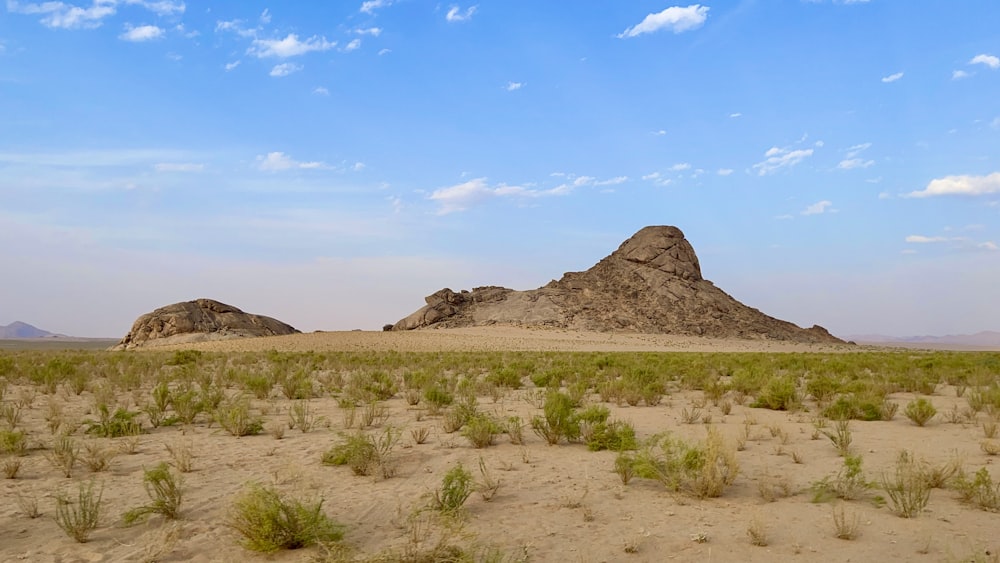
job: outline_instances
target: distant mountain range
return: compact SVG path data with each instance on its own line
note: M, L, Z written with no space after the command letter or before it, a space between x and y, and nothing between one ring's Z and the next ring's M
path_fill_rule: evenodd
M17 321L5 326L0 326L0 339L44 338L49 337L60 337L65 335L52 333L38 328L24 322Z
M991 348L1000 348L1000 332L994 331L983 331L969 335L923 336L896 337L873 334L845 336L844 339L862 343L942 346L940 345Z

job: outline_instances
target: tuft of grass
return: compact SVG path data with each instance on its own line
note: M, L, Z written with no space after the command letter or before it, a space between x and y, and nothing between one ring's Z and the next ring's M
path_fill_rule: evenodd
M970 479L964 474L957 476L955 488L959 493L961 500L986 511L1000 511L1000 482L994 482L988 470L984 466Z
M850 454L850 447L853 440L853 435L850 429L850 421L846 418L835 422L833 431L822 431L823 434L828 437L835 447L841 457L848 457Z
M928 503L931 489L918 464L910 452L902 451L898 456L893 473L883 472L881 478L881 486L888 497L891 510L899 516L905 518L914 518L922 512Z
M60 471L67 478L72 476L72 472L79 458L79 447L71 436L62 435L56 438L52 450L46 453L46 457L55 468Z
M0 430L0 454L7 454L15 456L21 456L26 455L27 447L27 436L24 431L12 430Z
M842 502L832 508L832 513L834 525L834 534L836 538L846 540L854 540L858 535L858 529L860 522L860 518L856 512L848 513Z
M443 478L441 487L433 492L433 508L446 515L455 516L460 512L464 504L473 491L473 479L471 473L458 463L447 472Z
M91 533L98 527L103 503L103 487L95 494L93 480L86 483L80 483L76 500L71 500L65 492L59 492L56 496L56 512L55 519L58 526L69 536L79 543L87 542Z
M234 500L229 519L229 525L243 537L243 544L248 550L270 553L285 549L298 549L312 545L339 542L343 536L343 528L330 519L322 510L323 500L305 501L287 497L273 489L252 483Z
M350 435L342 435L343 442L334 446L322 455L322 463L328 465L348 465L354 474L360 476L372 475L377 471L382 478L390 478L395 474L396 468L395 458L392 452L401 434L399 430L388 426L378 437L359 431Z
M0 466L0 473L2 473L6 479L15 479L23 466L23 459L19 457L12 457L4 457Z
M164 444L172 460L172 463L176 469L182 473L187 473L193 471L193 459L194 457L191 443L186 443L177 442L173 444Z
M767 525L763 518L758 515L753 517L748 525L746 532L751 545L762 547L768 546L770 542L769 533Z
M136 419L141 413L120 407L111 413L107 403L102 403L97 405L99 421L84 421L88 426L86 433L111 438L140 435L143 431L141 423Z
M217 422L230 434L237 437L256 435L263 432L263 422L260 417L251 414L249 400L242 397L236 397L228 401L225 401L216 408L213 414L213 419Z
M37 495L23 495L19 493L16 496L16 500L19 508L24 516L30 519L34 519L39 517L43 514L40 511Z
M118 452L114 448L106 447L97 442L89 441L84 444L83 452L80 459L91 472L99 472L104 471L110 468Z
M904 415L917 425L921 427L925 426L937 413L937 411L930 401L922 397L919 397L907 404L904 410Z
M484 414L478 414L473 416L466 422L461 431L462 435L477 449L485 448L495 443L496 435L500 433L502 429L492 418Z
M502 483L500 479L491 473L487 467L482 457L479 457L479 468L481 480L475 483L475 487L484 501L488 502L492 500L498 491Z
M151 503L130 510L125 513L123 518L126 525L131 525L143 520L151 514L158 514L169 520L177 519L180 514L180 505L183 499L183 478L173 475L167 462L162 462L156 466L144 472L143 481L146 492L150 499Z
M862 497L871 486L865 478L862 467L862 456L844 456L844 465L835 475L826 477L812 485L813 497L813 502L825 502L834 498L846 500L854 500Z

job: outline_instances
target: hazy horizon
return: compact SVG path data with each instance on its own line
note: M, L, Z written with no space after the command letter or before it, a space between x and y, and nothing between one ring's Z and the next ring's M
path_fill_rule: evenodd
M676 225L697 251L704 277L749 307L805 327L820 324L835 334L949 335L1000 329L1000 110L999 3L983 0L949 4L876 0L733 1L690 5L648 1L598 3L582 8L523 0L443 3L406 0L306 3L79 0L38 2L7 0L0 20L0 238L0 325L19 321L69 336L123 337L138 316L170 303L206 297L287 322L303 331L378 329L415 311L432 291L490 285L532 290L569 271L586 270L645 225Z

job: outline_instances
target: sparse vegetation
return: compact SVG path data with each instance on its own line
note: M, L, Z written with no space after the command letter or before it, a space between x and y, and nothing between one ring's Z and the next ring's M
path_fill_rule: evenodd
M330 543L340 541L343 536L343 528L331 520L322 510L323 500L303 501L283 495L271 488L251 484L237 497L232 506L229 523L243 538L245 547L253 551L270 553L285 549L297 549L320 543Z
M472 492L474 486L472 474L459 463L449 470L443 478L440 488L434 491L432 503L433 507L441 513L452 516L457 515Z
M91 533L99 526L103 504L103 486L95 493L93 480L79 484L76 500L72 500L65 492L59 492L56 496L55 520L58 526L69 536L79 543L87 542Z
M144 472L143 479L144 488L150 499L150 503L127 511L123 518L126 525L131 525L144 519L151 514L158 514L169 520L177 519L180 514L180 505L183 499L183 479L171 472L168 464L164 462Z

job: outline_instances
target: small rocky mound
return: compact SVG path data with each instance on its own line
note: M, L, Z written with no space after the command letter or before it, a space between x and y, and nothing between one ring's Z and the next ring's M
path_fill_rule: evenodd
M392 330L408 330L427 327L445 328L502 324L520 326L543 326L603 332L619 331L702 336L718 338L766 339L822 343L844 343L819 326L803 329L791 323L774 318L742 304L703 278L695 251L678 227L652 226L644 228L627 240L614 252L586 271L566 273L563 277L535 290L521 291L492 286L457 292L445 288L425 298L426 305L393 325Z
M113 349L118 350L128 350L136 348L226 339L294 334L300 332L291 326L269 317L246 313L235 307L210 299L198 299L193 301L177 303L159 308L138 318L130 331Z

